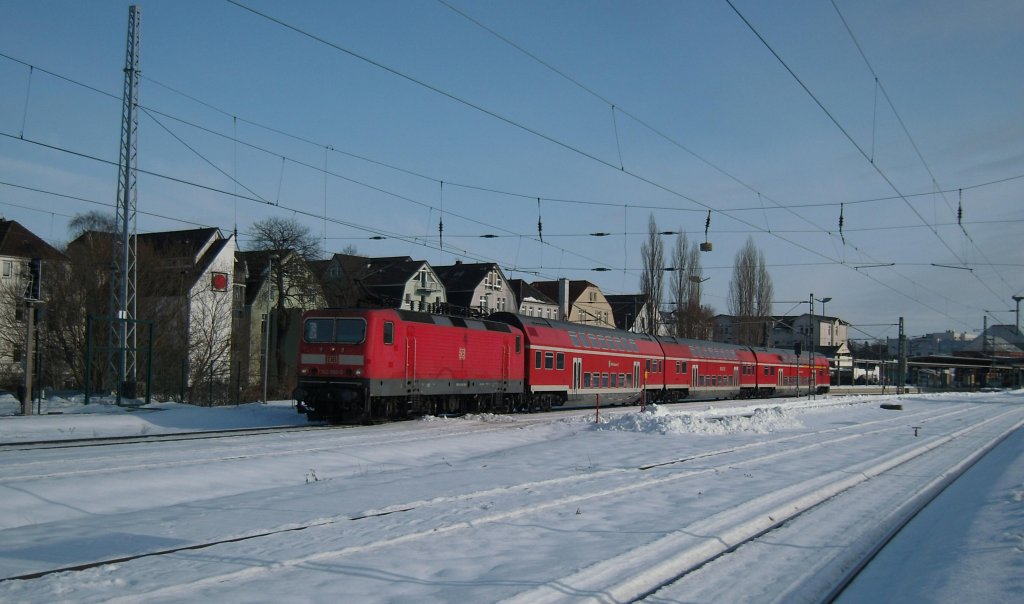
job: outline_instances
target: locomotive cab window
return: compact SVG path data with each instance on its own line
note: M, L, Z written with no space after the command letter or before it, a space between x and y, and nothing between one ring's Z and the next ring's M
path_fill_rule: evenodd
M304 338L307 343L329 343L333 341L333 335L334 320L329 318L311 318L306 320L304 327Z
M358 344L364 341L366 333L366 321L361 318L338 318L335 322L335 333L334 342L346 344Z
M394 340L394 323L389 321L384 323L383 336L383 342L385 345L389 345L393 344Z

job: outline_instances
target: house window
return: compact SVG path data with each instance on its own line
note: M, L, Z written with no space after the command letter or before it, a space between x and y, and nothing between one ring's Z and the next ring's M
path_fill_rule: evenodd
M13 274L13 262L9 260L3 260L2 277L11 277Z

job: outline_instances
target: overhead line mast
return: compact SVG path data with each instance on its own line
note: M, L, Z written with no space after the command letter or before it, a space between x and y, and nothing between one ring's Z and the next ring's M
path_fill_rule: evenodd
M112 266L110 308L110 369L116 381L118 395L135 396L136 370L136 299L137 265L136 261L137 143L139 80L139 46L140 6L130 5L129 15L124 84L115 232L112 238Z

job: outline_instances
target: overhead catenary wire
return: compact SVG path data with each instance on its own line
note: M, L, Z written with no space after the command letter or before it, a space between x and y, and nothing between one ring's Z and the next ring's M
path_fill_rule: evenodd
M844 136L870 164L887 185L902 199L904 203L929 229L958 262L963 264L964 260L945 240L939 233L920 213L909 201L884 171L879 167L828 109L762 35L734 4L731 0L725 0L741 20L755 36L775 58ZM1000 298L999 294L986 282L976 275L975 279L996 298Z
M628 205L622 205L626 208L631 207ZM761 207L762 211L764 210L763 206ZM701 210L695 210L698 211L703 211ZM539 230L539 235L540 233L540 228ZM540 206L540 202L539 200L539 204ZM514 235L517 236L519 235ZM564 253L564 250L563 251Z
M613 115L616 108L615 104L592 89L588 87L562 70L557 68L508 38L469 15L453 6L444 0L438 0L439 3L516 49L553 72L567 80L599 100L612 107ZM761 197L761 192L756 190L748 184L703 157L658 129L637 117L627 112L623 111L624 114L629 116L648 129L677 147L682 150L688 153L700 161L736 182L756 193ZM803 84L774 51L753 27L747 21L747 24L776 57L797 80L803 87ZM906 195L899 191L879 169L879 172L882 176L890 185L897 194L897 197L901 199L916 213L918 212L909 202ZM819 105L833 121L847 136L861 152L863 155L864 152L829 113L819 102ZM790 210L791 214L823 231L833 234L832 232L817 225L807 218ZM956 254L941 237L933 227L932 231L955 257ZM873 124L872 139L872 152L869 161L874 166L874 126ZM839 237L845 248L848 244L844 235L840 233ZM746 20L730 1L730 5L737 14L746 22ZM864 254L864 251L855 245L850 246L859 253ZM877 101L878 81L876 75L876 114L877 112ZM768 198L773 204L779 205L775 200ZM766 221L766 232L771 233ZM908 136L909 138L909 132L900 120ZM991 288L984 284L994 295L995 293ZM923 157L918 149L917 151L923 162ZM923 221L923 216L921 219L924 224L928 225L927 221ZM817 99L811 93L812 98L817 102ZM804 89L810 94L810 92L804 85ZM846 30L850 31L848 25ZM934 176L932 181L935 182ZM850 34L852 38L852 30ZM838 13L838 7L836 9Z
M830 1L839 18L868 69L874 78L876 85L876 90L881 92L907 139L910 143L922 165L929 175L936 191L941 190L936 177L895 105L885 89L867 56L842 12L834 0ZM983 250L977 244L967 230L961 226L964 236L973 247L986 261L991 262ZM996 275L1003 283L1006 288L1013 290L1005 278L999 271L995 271ZM952 214L952 208L943 191L939 194ZM958 205L957 216L962 215L962 205ZM962 190L958 191L962 197Z
M265 19L364 62L384 70L394 75L508 124L607 167L615 168L614 164L597 156L488 109L365 56L234 0L225 0L230 3ZM620 167L619 170L637 180L672 195L699 205L710 211L718 211L744 224L756 228L753 224L743 219L732 216L726 211L718 210L705 203L633 171L625 170ZM916 298L875 277L858 272L885 288L890 290L935 312L954 320L958 320L943 311L922 300ZM768 233L776 238L816 256L841 264L839 260L801 243L773 233ZM920 287L941 298L946 297L942 294L915 282Z

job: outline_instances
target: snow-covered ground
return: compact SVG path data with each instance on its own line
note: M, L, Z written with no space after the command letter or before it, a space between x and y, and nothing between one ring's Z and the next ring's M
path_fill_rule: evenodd
M134 439L90 444L77 439L164 434L227 428L306 425L288 402L208 409L161 403L136 410L56 400L44 406L42 417L0 417L0 602L164 601L541 602L580 601L717 602L814 601L824 597L869 552L937 492L940 496L907 525L841 596L843 602L1017 602L1024 589L1024 392L801 399L604 410L596 423L593 411L420 420L377 426L244 434L221 438ZM0 415L15 408L13 399L0 397ZM902 404L900 411L880 409L882 402ZM67 446L35 442L71 439Z

